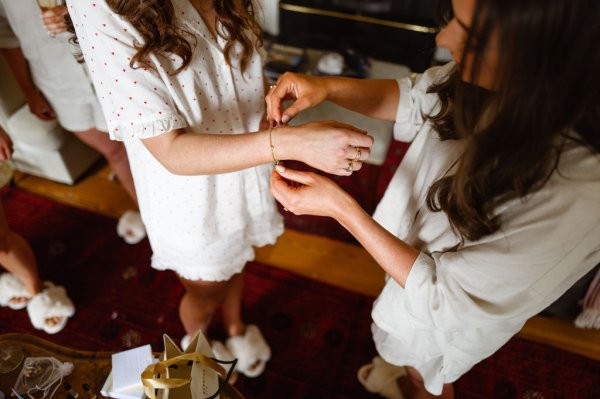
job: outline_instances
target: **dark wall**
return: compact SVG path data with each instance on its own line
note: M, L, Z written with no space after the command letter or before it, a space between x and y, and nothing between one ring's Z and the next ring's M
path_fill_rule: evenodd
M282 43L298 46L332 50L347 46L351 46L371 57L407 65L414 71L422 71L430 66L435 46L435 33L430 31L436 27L434 16L437 0L283 0L280 4L280 39ZM342 17L323 15L328 12L335 12L360 19L364 17L377 19L373 22L348 20ZM389 22L415 25L419 29L427 29L431 32L414 31L411 27L395 27L385 26Z

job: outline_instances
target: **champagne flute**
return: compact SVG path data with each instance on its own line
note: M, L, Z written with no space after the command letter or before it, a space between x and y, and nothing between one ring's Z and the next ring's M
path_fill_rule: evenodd
M64 0L37 0L39 6L43 13L47 11L51 10L56 7L64 4Z
M0 341L0 373L8 373L17 368L23 359L24 355L23 351L18 346L5 343Z
M0 161L0 188L1 188L8 184L11 180L13 176L14 167L11 161Z

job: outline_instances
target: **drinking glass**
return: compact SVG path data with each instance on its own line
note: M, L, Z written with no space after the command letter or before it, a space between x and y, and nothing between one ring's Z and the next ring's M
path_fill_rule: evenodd
M0 159L0 188L3 187L9 183L12 178L13 174L14 167L10 161L1 161Z
M0 373L9 373L20 365L24 357L24 354L21 348L11 343L7 343L0 341Z
M43 13L56 7L64 4L64 0L37 0L39 6Z

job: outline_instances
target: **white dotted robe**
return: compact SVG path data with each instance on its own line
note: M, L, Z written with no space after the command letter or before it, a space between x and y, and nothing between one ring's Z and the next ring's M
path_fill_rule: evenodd
M200 176L177 176L165 169L144 146L140 139L152 137L175 129L185 128L188 134L201 133L232 134L256 131L264 111L264 92L261 55L256 51L245 73L240 70L237 56L233 57L233 68L227 65L223 54L224 40L215 41L195 8L186 0L172 0L180 27L194 34L196 41L191 63L179 74L171 74L182 62L177 56L163 57L152 55L150 61L157 71L144 68L132 69L129 64L136 51L135 43L143 43L142 37L130 23L110 10L104 0L70 1L68 5L82 50L106 117L111 137L125 142L135 183L141 212L153 250L152 266L158 269L171 269L189 280L222 281L241 271L245 263L254 257L253 247L274 243L283 230L282 219L269 192L270 165L265 165L227 174Z

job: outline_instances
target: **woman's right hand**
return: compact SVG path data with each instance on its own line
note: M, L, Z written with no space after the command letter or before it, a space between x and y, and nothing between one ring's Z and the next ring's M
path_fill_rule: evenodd
M13 143L10 137L1 127L0 129L0 161L8 161L12 159L13 147Z
M60 5L44 12L42 16L43 23L50 36L54 36L67 31L67 27L65 17L68 13L67 6L65 5Z
M298 160L327 173L343 176L351 175L353 171L360 170L364 161L369 159L371 147L374 139L365 132L353 126L334 121L320 121L292 127L286 126L272 130L272 134L275 156L283 160Z
M36 115L39 119L47 121L56 119L56 116L52 107L41 92L36 90L27 97L28 104L31 112Z
M286 72L280 76L275 85L271 86L266 98L267 113L269 121L274 125L279 124L286 124L298 114L304 110L316 106L327 99L328 93L326 82L326 78L320 77L316 77ZM287 109L283 110L282 105L285 100L295 100Z

